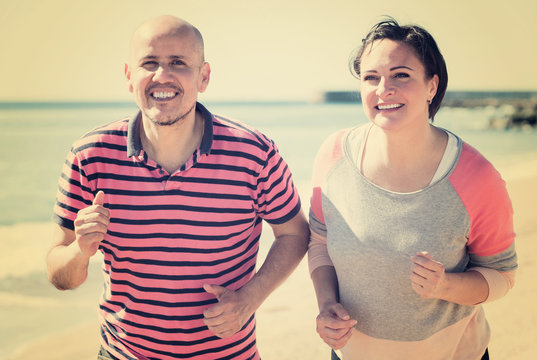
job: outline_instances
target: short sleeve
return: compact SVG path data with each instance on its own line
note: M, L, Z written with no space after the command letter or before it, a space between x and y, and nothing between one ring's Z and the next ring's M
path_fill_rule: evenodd
M258 214L267 222L273 224L282 224L292 219L300 211L301 205L298 192L293 182L291 171L286 163L279 153L277 147L271 141L268 149L266 162L261 171L258 178L257 183L256 201Z
M76 148L72 148L67 157L63 165L61 174L58 183L58 187L54 209L53 220L60 225L69 229L74 230L74 221L79 210L92 204L94 196L94 191L91 187L87 177L83 170L80 160L76 152Z

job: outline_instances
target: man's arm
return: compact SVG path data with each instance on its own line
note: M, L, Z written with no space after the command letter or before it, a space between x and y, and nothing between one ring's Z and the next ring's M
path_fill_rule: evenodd
M233 291L217 285L204 285L206 291L215 295L220 302L207 310L204 313L206 326L218 336L224 338L237 333L269 295L273 291L288 277L300 262L307 250L309 235L309 227L301 210L294 218L283 224L277 225L271 225L275 236L275 240L262 266L253 278L238 291Z
M104 202L104 194L101 190L96 196L92 205L79 211L74 222L75 227L74 231L58 225L55 230L51 247L46 258L48 278L51 283L57 288L61 290L73 289L80 285L86 280L89 260L97 251L100 243L106 234L109 223L110 215L108 210L103 206Z

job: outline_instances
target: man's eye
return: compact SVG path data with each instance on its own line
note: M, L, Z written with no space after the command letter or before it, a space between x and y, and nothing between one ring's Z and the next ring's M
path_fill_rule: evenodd
M142 63L142 67L146 69L153 69L158 67L158 62L154 61L147 61Z
M178 66L182 66L187 65L183 62L185 61L179 60L173 60L171 63L171 65L176 67Z

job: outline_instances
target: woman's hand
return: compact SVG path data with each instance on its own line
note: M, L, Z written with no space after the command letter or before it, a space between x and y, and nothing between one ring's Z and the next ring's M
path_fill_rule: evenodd
M448 283L445 269L443 264L435 260L426 252L421 252L411 258L412 262L412 273L410 277L413 290L423 298L429 299L432 298L436 298L440 299L444 297L444 293L448 287Z
M336 350L340 349L346 345L352 334L352 328L356 325L357 321L350 318L349 314L340 303L332 302L322 306L319 314L316 319L317 325L317 331L322 339L332 348Z

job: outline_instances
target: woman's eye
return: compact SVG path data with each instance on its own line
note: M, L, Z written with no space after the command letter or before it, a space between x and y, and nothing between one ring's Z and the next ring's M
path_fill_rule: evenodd
M362 79L365 81L378 81L378 77L373 75L367 75Z
M408 78L409 76L409 74L405 73L398 73L396 74L395 74L394 78Z

